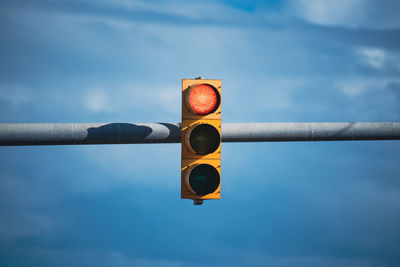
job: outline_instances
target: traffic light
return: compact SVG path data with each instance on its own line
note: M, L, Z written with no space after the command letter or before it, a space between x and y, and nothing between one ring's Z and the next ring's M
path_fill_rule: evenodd
M193 199L196 206L202 204L204 199L220 199L221 165L221 80L198 79L182 79L182 133L181 142L182 152L181 169L181 198Z

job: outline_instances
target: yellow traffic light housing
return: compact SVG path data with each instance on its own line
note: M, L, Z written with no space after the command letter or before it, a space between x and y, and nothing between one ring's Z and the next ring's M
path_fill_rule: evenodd
M202 204L204 199L220 199L221 175L221 80L189 79L182 79L182 131L181 144L182 150L181 173L181 198L193 199L195 204Z

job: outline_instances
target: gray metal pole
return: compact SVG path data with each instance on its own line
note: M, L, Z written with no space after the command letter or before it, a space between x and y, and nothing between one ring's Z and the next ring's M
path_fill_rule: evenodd
M181 138L180 123L62 123L60 124L0 124L0 146L36 145L65 145L88 144L127 144L150 143L179 143ZM355 140L400 140L400 122L342 122L338 123L222 123L222 142L260 142L283 141L332 141Z
M180 134L181 136L180 124L162 123L65 123L53 124L41 123L39 124L0 124L0 145L66 145L89 144L124 144L147 143L176 143L180 142Z
M334 141L357 140L400 140L400 122L342 122L328 123L323 123L233 123L223 124L223 134L222 138L224 142L257 142L280 141Z

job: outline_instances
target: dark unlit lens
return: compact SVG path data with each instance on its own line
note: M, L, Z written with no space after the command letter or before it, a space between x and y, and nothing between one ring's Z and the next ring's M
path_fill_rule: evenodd
M220 143L220 135L218 131L214 126L207 124L201 124L194 128L191 133L189 138L190 144L192 148L197 154L204 155L215 152L218 148Z
M218 187L220 183L220 176L218 171L212 166L208 164L200 164L194 168L190 174L189 178L189 182L192 189L199 195L205 195L214 192Z

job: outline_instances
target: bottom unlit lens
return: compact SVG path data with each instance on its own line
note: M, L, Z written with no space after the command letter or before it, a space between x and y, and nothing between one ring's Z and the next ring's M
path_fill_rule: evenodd
M189 183L191 187L197 194L201 195L205 195L214 192L218 187L220 183L220 176L218 171L212 165L206 164L200 164L193 169L190 174L189 179Z

